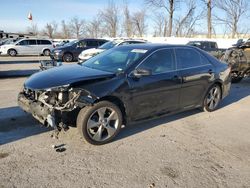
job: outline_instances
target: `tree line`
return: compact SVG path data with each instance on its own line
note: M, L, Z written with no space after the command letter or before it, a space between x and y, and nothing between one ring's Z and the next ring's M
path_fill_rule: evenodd
M216 35L216 28L218 25L225 34L230 34L231 38L235 38L240 34L244 34L249 33L249 28L246 28L247 24L242 24L241 21L250 17L248 9L250 10L248 0L185 0L144 0L142 8L132 12L129 5L125 0L123 4L118 6L113 0L110 0L107 6L101 10L90 20L86 20L78 17L74 17L68 21L63 20L60 22L53 21L46 24L42 30L38 30L37 24L33 24L28 28L28 32L35 34L47 35L50 38L74 38L89 37L93 38L106 37L142 37L150 34L156 37L168 37L172 36L181 37L192 37L201 34L206 34L209 39L214 35Z

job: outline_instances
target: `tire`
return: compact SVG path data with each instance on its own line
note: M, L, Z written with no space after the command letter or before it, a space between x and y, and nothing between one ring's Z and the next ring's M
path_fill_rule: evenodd
M73 60L73 55L69 53L65 53L63 56L63 58L62 58L64 62L72 62Z
M17 51L14 49L9 49L8 51L8 55L13 57L17 55Z
M44 57L45 56L49 56L50 54L50 50L49 49L45 49L43 52Z
M122 115L120 108L116 105L115 104L108 101L102 101L97 103L92 106L87 106L80 110L80 111L77 117L77 127L80 134L89 143L95 145L100 145L105 144L109 142L120 132L123 118Z
M220 86L217 84L215 84L211 87L210 87L204 99L203 104L203 110L207 112L211 112L217 109L218 106L221 100L222 92Z

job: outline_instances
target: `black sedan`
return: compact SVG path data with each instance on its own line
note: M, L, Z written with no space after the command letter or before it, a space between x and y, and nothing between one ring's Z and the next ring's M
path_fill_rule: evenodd
M91 144L103 144L112 140L118 133L122 126L134 121L138 121L191 109L198 108L202 108L206 111L210 112L215 110L218 106L221 99L228 95L230 88L230 69L227 64L222 63L205 52L195 47L154 44L142 44L136 45L122 46L108 50L80 64L59 67L34 74L24 83L24 88L20 93L18 97L19 105L26 111L30 113L43 124L54 127L57 133L63 129L67 130L69 125L77 126L81 135Z

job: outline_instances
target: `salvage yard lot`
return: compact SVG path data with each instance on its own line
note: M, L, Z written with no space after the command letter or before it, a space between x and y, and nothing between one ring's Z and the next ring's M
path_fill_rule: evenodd
M250 109L250 79L246 79L238 84L233 84L230 95L222 102L219 109L211 114L195 110L171 116L126 126L114 141L102 146L95 146L88 144L80 137L75 128L71 128L67 133L60 134L58 140L50 138L51 130L40 126L32 117L24 113L17 107L16 100L17 94L26 78L0 79L0 187L150 187L198 187L250 187L250 125L249 121ZM57 152L50 146L64 144L65 151ZM28 69L26 63L21 63L19 68ZM32 63L35 68L39 63ZM7 70L18 70L11 67ZM4 65L13 66L9 63Z

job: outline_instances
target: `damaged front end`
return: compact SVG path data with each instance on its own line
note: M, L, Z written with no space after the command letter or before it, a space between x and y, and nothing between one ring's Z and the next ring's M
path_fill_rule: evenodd
M86 91L82 89L70 88L68 84L64 86L58 87L41 90L35 90L28 88L24 87L24 89L19 93L18 98L18 103L21 108L25 111L32 114L32 116L45 126L49 126L54 128L55 132L52 136L57 137L59 133L62 129L66 131L69 127L69 125L75 125L75 119L73 114L76 114L79 109L87 105L90 105L94 97L92 96ZM91 100L84 100L83 102L83 97L89 98Z

